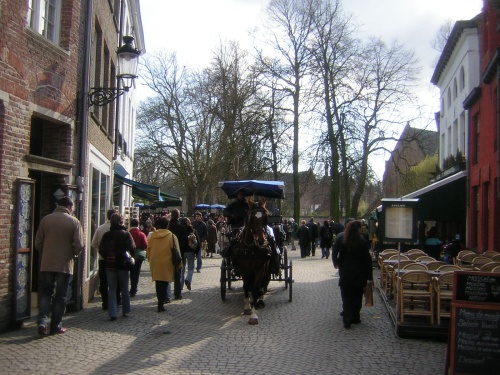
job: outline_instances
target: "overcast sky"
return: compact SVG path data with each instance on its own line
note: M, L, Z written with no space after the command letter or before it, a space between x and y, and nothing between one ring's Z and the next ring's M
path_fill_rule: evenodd
M152 54L163 49L167 53L175 52L180 63L190 68L205 67L213 55L212 51L223 41L237 40L243 48L251 49L249 31L262 24L263 12L269 0L141 0L141 13L145 37L146 54ZM439 92L429 83L434 69L433 64L437 61L438 53L432 49L431 44L441 26L449 19L453 21L470 19L481 13L483 0L343 0L342 5L345 11L352 14L357 23L361 25L360 35L380 37L388 43L396 40L415 52L422 65L421 81L423 95L436 112L439 108ZM144 99L149 95L142 87L139 91L139 101Z
M261 25L264 9L270 0L141 0L141 13L145 37L146 53L151 54L159 50L177 53L178 60L189 67L204 66L208 63L214 49L218 46L220 41L237 40L243 47L250 46L249 31ZM351 13L361 26L360 35L379 36L388 43L396 39L410 49L414 50L424 69L423 79L429 83L434 67L430 65L435 61L437 53L429 46L440 26L448 19L454 21L472 18L481 12L482 0L343 0L342 5L346 12Z

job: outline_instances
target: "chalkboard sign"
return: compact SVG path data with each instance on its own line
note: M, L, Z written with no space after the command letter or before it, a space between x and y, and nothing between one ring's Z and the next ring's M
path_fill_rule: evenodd
M496 273L492 273L468 271L455 271L454 293L453 300L456 301L463 301L481 303L500 303L500 274Z
M450 374L468 374L495 375L499 374L498 361L500 357L500 311L498 305L485 305L476 308L466 304L457 304L452 308L451 333L452 346L450 369Z
M450 374L479 374L484 375L499 374L498 361L500 357L500 273L495 273L472 271L455 271L454 276L453 293L449 340L448 341L447 366Z

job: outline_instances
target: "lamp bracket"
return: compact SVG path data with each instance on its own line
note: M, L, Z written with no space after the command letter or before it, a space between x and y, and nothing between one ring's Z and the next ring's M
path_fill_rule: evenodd
M114 88L91 88L91 89L88 95L89 107L93 105L101 106L105 106L122 95L130 89L126 88L122 89Z

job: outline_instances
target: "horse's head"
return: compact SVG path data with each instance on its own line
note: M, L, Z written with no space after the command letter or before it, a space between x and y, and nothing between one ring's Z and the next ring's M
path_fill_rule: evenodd
M268 219L267 210L263 209L252 209L248 214L245 221L245 242L255 242L262 246L263 246L267 238L265 228L268 223Z

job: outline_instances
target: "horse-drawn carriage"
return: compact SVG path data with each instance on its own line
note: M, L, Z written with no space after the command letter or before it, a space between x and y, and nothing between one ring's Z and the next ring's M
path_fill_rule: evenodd
M245 314L252 314L249 324L257 324L257 319L254 308L264 307L263 296L267 291L269 282L273 281L284 282L284 286L288 291L288 300L292 302L292 261L288 260L286 247L284 245L284 233L279 212L273 209L269 210L261 207L252 207L245 218L245 224L243 228L231 241L231 251L222 258L220 283L222 300L225 300L227 290L232 288L232 283L242 279L245 296ZM243 190L246 197L250 196L279 199L284 199L284 183L280 181L242 180L220 182L219 186L229 198L236 198L238 192ZM250 292L253 296L250 304Z

